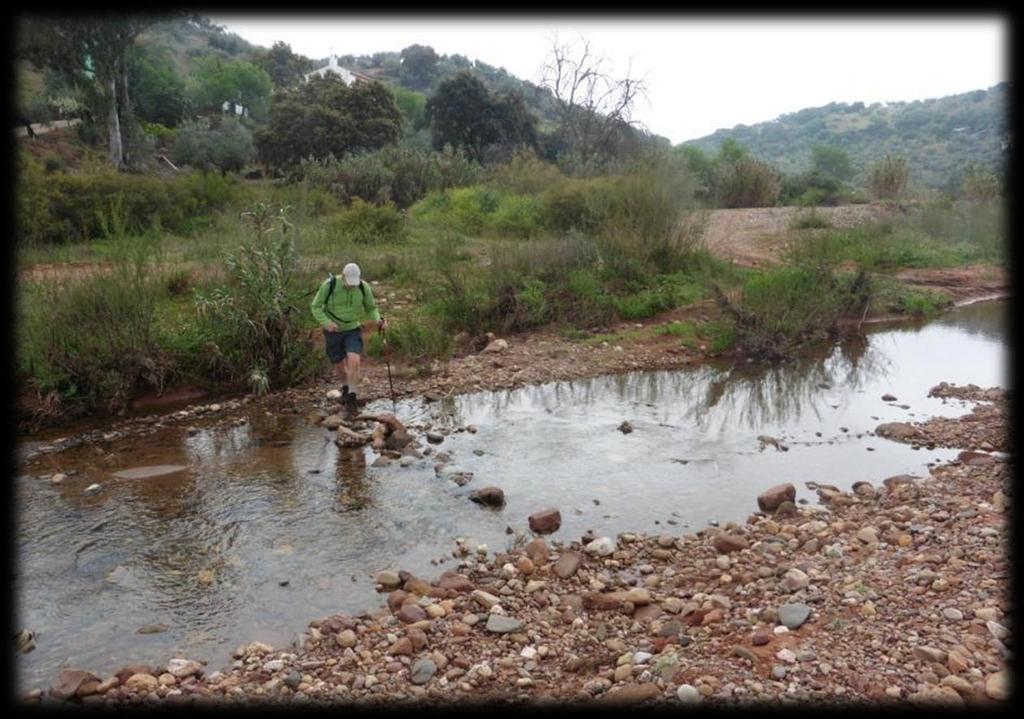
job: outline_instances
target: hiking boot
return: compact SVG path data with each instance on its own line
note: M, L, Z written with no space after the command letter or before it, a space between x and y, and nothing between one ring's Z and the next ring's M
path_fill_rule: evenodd
M344 401L345 410L349 417L353 417L357 415L359 411L357 398L355 392L349 392L344 397L343 403Z

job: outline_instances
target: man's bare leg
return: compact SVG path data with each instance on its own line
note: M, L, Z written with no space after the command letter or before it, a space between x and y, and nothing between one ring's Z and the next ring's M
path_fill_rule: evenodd
M348 377L346 367L346 360L344 359L334 365L336 374L343 388L344 387L348 386ZM343 402L346 397L342 397Z
M349 397L345 399L350 400L350 412L357 412L356 396L358 392L359 384L361 377L361 357L359 353L347 353L346 359L349 393Z

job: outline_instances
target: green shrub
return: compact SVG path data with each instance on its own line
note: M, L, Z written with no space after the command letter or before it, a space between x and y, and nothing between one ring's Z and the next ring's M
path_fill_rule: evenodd
M215 376L239 385L248 384L254 391L263 392L270 386L289 385L311 377L319 369L319 359L313 351L310 333L302 326L309 313L292 305L296 290L292 282L297 262L294 247L288 232L289 224L284 209L276 212L263 203L257 203L243 216L251 231L251 237L225 258L230 280L228 287L216 287L208 293L196 292L196 308L202 337L206 350L207 369Z
M330 219L328 229L332 236L344 241L369 245L403 243L409 238L403 215L391 204L376 206L356 198L350 206Z
M817 213L816 208L812 207L808 212L798 212L793 218L790 223L790 229L819 229L831 227L831 224L826 217Z
M204 170L238 171L254 160L256 154L251 131L239 121L232 118L223 118L214 126L207 117L198 120L184 123L179 129L171 150L171 160L180 166L185 165Z
M110 251L112 270L69 283L45 282L35 291L21 296L32 303L21 309L25 324L19 343L19 365L41 394L51 394L74 412L102 408L112 411L123 409L138 390L145 387L161 390L171 372L169 357L158 347L154 333L154 311L159 288L153 277L153 264L158 256L158 239L153 235L136 236L129 232L123 208L116 204L100 220Z

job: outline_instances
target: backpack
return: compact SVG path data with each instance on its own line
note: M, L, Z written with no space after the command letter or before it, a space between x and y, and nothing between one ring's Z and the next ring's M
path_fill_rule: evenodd
M336 278L333 273L328 272L328 278L329 286L327 294L324 301L324 309L325 313L338 322L343 324L343 321L335 315L328 309L330 300L334 292L336 284ZM360 290L363 303L365 303L365 282L360 280L359 288Z

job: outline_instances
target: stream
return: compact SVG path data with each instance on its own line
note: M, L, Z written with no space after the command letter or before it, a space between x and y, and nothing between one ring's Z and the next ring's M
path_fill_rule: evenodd
M559 507L563 525L551 538L568 542L591 530L601 537L624 531L680 534L744 519L757 508L756 494L776 484L792 482L808 506L818 503L805 481L849 486L901 474L926 475L929 464L953 459L958 450L914 448L867 434L881 423L966 414L971 403L927 398L928 389L940 382L1008 387L1007 303L986 301L957 309L933 321L872 326L864 338L803 356L784 366L705 366L677 371L639 372L459 396L431 404L406 399L397 406L402 421L453 431L433 451L452 454L450 467L475 474L463 488L434 473L434 456L377 466L370 448L347 450L334 446L331 433L295 415L272 416L254 409L243 426L203 428L191 437L180 426L145 437L115 441L105 450L86 445L21 463L16 481L16 628L35 631L37 649L16 659L18 692L49 685L65 665L107 676L125 664L164 662L173 655L207 661L207 672L230 664L230 651L255 639L279 646L292 642L313 618L382 607L385 596L374 592L373 575L383 569L405 569L428 580L457 565L451 554L456 537L503 552L537 509ZM504 508L487 509L468 500L470 491L491 484L505 490ZM171 464L161 475L148 477L124 470ZM58 486L47 480L52 473L75 472ZM760 435L774 437L788 450L762 445ZM157 623L167 629L139 635L138 628ZM635 428L627 435L616 429L625 419ZM386 399L367 409L391 411ZM478 432L456 431L472 423Z

